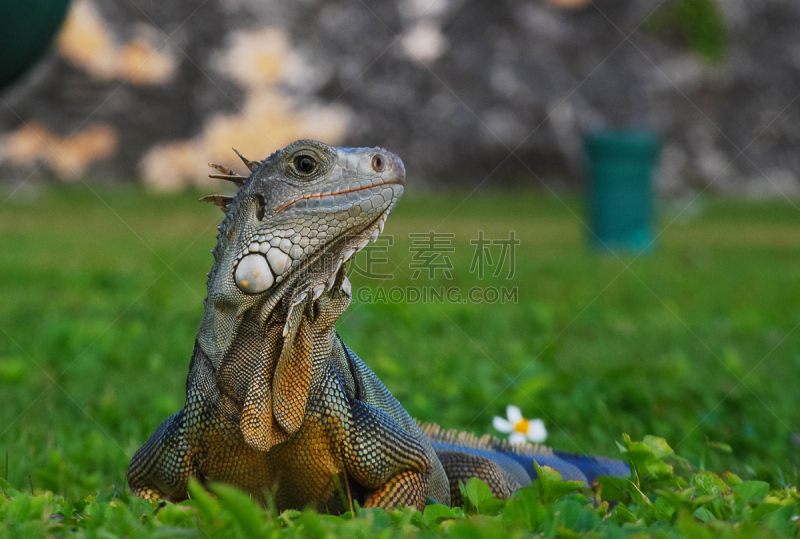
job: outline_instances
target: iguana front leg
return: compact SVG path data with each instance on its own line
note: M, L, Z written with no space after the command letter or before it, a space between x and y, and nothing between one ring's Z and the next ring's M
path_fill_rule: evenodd
M196 469L189 454L189 448L181 429L185 411L181 410L164 421L141 448L135 454L128 469L127 478L133 495L152 500L160 500L164 499L175 502L184 500L187 496L186 488L189 477L196 475Z
M423 509L427 498L431 463L421 443L386 413L374 407L354 399L351 405L353 424L344 447L344 463L347 473L359 483L372 491L367 497L364 503L365 507L381 507L412 506Z

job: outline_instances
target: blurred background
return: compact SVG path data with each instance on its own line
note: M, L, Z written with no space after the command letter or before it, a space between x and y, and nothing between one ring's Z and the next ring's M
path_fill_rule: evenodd
M789 0L746 1L742 0L514 0L495 2L448 0L262 2L254 0L212 0L188 3L74 0L52 47L33 69L3 90L0 111L0 180L13 185L32 174L66 182L82 177L104 182L141 182L163 191L206 180L205 162L228 160L231 145L252 158L262 158L298 138L314 138L338 145L382 145L404 158L412 187L575 187L581 175L581 133L601 128L651 128L664 135L663 167L657 181L661 192L673 194L706 188L719 192L753 195L799 195L798 154L793 150L800 134L800 111L790 105L800 84L800 6ZM40 44L50 26L44 14L68 5L65 0L39 0L3 10L35 13L21 29Z
M0 441L0 475L15 485L86 495L101 489L122 489L127 461L161 421L182 407L186 375L220 214L216 207L196 203L198 195L231 190L207 177L209 160L245 172L230 147L258 160L298 138L315 138L334 145L382 146L403 157L408 174L406 195L386 225L387 249L379 280L353 274L354 289L401 286L517 287L516 302L355 303L337 325L340 332L416 418L483 433L510 403L545 421L553 447L615 456L621 434L662 436L697 468L725 469L779 484L797 481L800 420L796 389L800 384L800 184L797 147L800 134L800 3L789 0L504 0L299 1L225 0L166 2L151 0L0 1L0 20L9 21L0 39ZM411 279L412 233L450 233L452 280L439 273ZM471 271L477 237L506 240L512 232L519 241L511 277L488 270L484 280Z

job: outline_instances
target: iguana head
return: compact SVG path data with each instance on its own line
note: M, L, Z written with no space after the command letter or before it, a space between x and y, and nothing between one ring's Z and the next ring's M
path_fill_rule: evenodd
M214 166L226 174L217 177L233 180L240 188L234 197L205 197L222 207L226 213L214 251L215 263L209 275L204 325L207 330L205 338L201 327L201 344L210 358L219 360L229 343L233 326L245 311L264 319L275 308L288 308L307 299L314 301L336 286L350 290L343 268L348 259L378 236L388 215L402 195L405 170L402 161L392 153L380 148L335 148L317 141L299 140L259 162L243 159L252 172L248 178L238 176L225 167Z

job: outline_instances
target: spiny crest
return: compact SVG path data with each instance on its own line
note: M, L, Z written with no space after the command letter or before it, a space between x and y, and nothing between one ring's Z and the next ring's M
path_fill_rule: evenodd
M553 456L553 449L539 444L512 444L507 440L502 440L488 434L483 435L479 437L472 433L461 431L455 429L447 430L442 429L438 424L432 422L420 424L421 431L433 442L447 443L470 448L532 456L538 455L543 456Z
M208 165L221 173L222 174L213 174L209 175L210 178L221 179L232 182L241 188L246 182L247 178L243 176L223 165L208 163ZM263 161L253 161L248 159L233 147L233 150L239 157L251 172L255 172L263 163Z
M252 161L248 159L244 156L236 149L232 148L234 152L238 155L251 172L255 172L263 163L262 161Z
M209 178L221 179L232 182L240 188L245 184L248 178L241 175L226 166L212 163L207 164L223 174L210 174ZM209 202L219 207L226 214L229 206L233 199L232 196L216 194L205 196L199 199L202 202ZM263 161L251 161L244 156L236 149L232 148L234 152L238 155L251 172L255 172L263 163Z
M228 195L221 195L218 194L201 197L199 200L203 202L208 202L218 206L225 215L225 217L218 227L217 243L211 252L216 262L220 247L220 237L225 231L229 222L228 212L235 197ZM207 164L222 174L210 174L209 178L221 179L232 182L240 188L245 185L249 178L241 175L226 166L212 163ZM257 169L266 161L252 161L243 156L239 151L234 148L232 149L240 158L252 173ZM208 278L206 284L210 282L216 269L216 263L207 275Z
M223 174L210 174L209 177L216 179L221 179L232 182L241 188L245 183L247 178L242 176L223 165L208 163L208 165L222 173Z
M221 209L223 213L227 213L229 204L233 201L233 197L227 195L216 194L204 196L198 200L204 202L208 202L213 204L217 206Z

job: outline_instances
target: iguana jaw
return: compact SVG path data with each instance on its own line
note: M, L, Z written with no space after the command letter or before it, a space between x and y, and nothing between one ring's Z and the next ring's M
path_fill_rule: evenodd
M311 192L281 204L276 210L276 214L286 211L295 211L293 219L305 224L287 230L257 229L242 242L242 247L233 263L236 283L243 292L251 294L260 293L295 274L307 273L311 270L328 274L325 280L335 274L338 268L337 259L344 263L354 254L362 249L382 232L385 221L402 193L402 180L394 178L386 181L373 181L357 187ZM384 210L365 224L360 222L366 213L362 208L366 206L385 206ZM343 226L343 233L329 233L334 228L329 223L349 224L352 220L352 226ZM348 203L336 204L336 197L348 196ZM317 267L320 260L328 260L329 268Z

